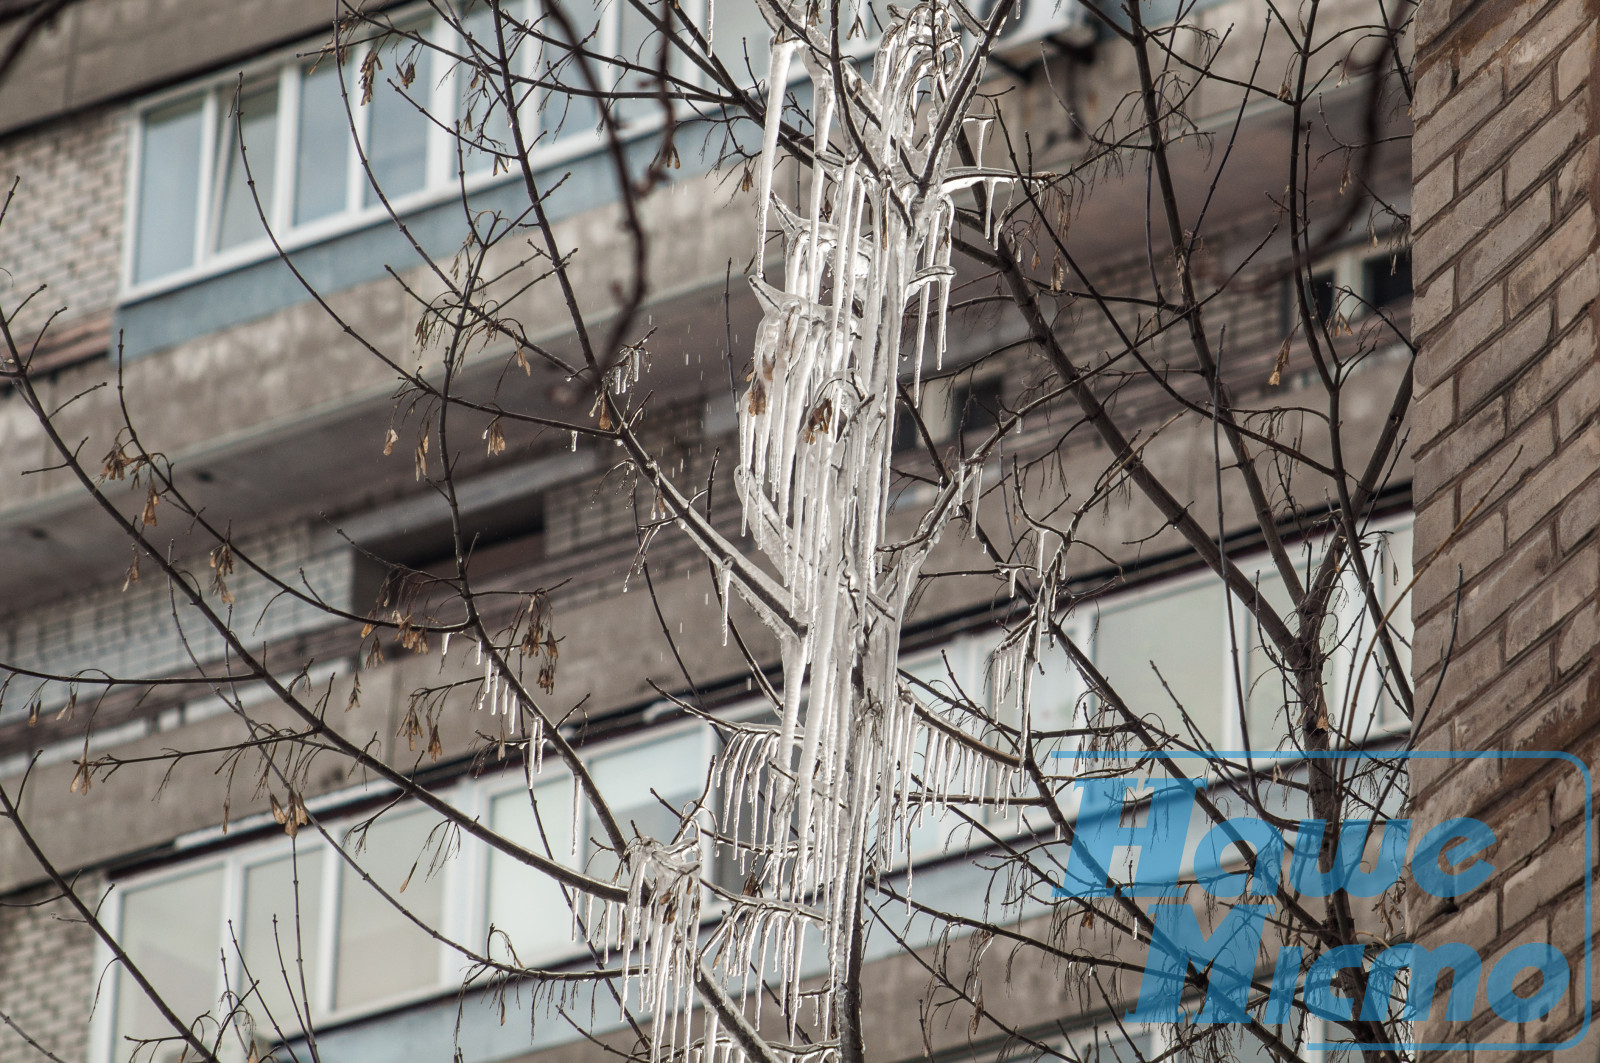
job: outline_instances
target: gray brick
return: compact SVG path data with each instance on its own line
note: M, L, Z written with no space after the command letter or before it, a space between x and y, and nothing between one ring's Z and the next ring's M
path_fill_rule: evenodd
M1562 447L1554 458L1518 488L1508 503L1507 531L1508 541L1515 542L1530 528L1558 509L1587 480L1600 468L1600 425L1592 424L1586 430Z
M1550 311L1535 310L1508 329L1462 365L1458 378L1458 397L1462 411L1469 413L1511 381L1526 364L1539 353L1550 334ZM1520 422L1513 418L1510 423L1513 428Z
M1514 316L1537 299L1572 266L1594 249L1596 236L1595 220L1592 210L1578 209L1552 234L1542 240L1537 254L1531 256L1513 272L1508 287L1508 313ZM1534 201L1545 201L1549 197L1541 191L1534 194Z
M1490 68L1481 71L1455 88L1413 139L1412 147L1414 172L1424 173L1443 156L1452 153L1464 137L1498 109L1502 98L1502 75L1498 70Z
M1540 237L1551 219L1550 193L1541 187L1532 193L1521 204L1499 216L1485 235L1466 252L1458 271L1458 297L1463 299L1475 292L1503 269L1520 252Z
M1553 104L1552 76L1546 75L1535 79L1514 95L1485 127L1470 139L1462 149L1458 170L1460 184L1468 186L1474 184L1481 175L1498 166L1512 146L1532 129L1541 125ZM1509 185L1504 192L1509 200L1515 197Z

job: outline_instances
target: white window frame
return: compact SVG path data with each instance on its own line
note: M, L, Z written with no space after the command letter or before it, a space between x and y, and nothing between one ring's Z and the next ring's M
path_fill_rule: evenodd
M1370 317L1372 313L1367 301L1369 295L1364 289L1364 268L1369 261L1389 259L1396 255L1410 250L1409 243L1397 244L1398 232L1391 231L1378 239L1376 247L1368 243L1352 244L1330 253L1316 262L1307 277L1331 273L1333 277L1333 321L1329 322L1330 327L1338 320L1355 323ZM1292 314L1294 322L1299 323L1297 307Z
M306 942L307 959L316 963L314 999L309 1002L313 1027L320 1028L434 999L458 987L471 963L441 942L438 969L432 983L381 999L344 1007L335 1006L340 885L349 870L337 849L309 826L294 841L278 833L234 848L118 880L104 909L106 926L114 939L122 932L122 894L218 869L223 872L222 920L218 928L219 947L228 953L227 974L237 984L241 974L230 934L243 934L244 877L250 868L288 856L296 843L303 857L317 851L323 858L320 882L302 881L301 905L318 904L320 911L318 940ZM465 837L459 853L436 872L443 877L442 934L480 951L488 930L488 846ZM528 781L523 771L507 771L486 779L465 779L435 793L470 818L486 821L492 799L515 792L527 793ZM700 720L683 720L598 745L583 752L585 764L650 743L698 731L703 736L701 770L709 769L714 751L714 729ZM117 1050L115 1026L120 977L110 984L105 1006L97 1008L91 1026L89 1059L95 1063L111 1063ZM321 817L331 836L342 841L347 831L373 813L342 815L331 809L349 799L368 800L371 790L332 796L315 803L331 807ZM523 958L525 962L557 965L588 953L580 941L560 950ZM571 776L560 765L547 762L544 771L534 776L534 784L571 785ZM385 819L406 815L434 816L425 806L406 801L385 813ZM108 945L97 945L97 964L101 969L114 961ZM219 962L216 989L218 1001L226 988ZM702 842L708 861L712 842L707 834ZM211 840L215 832L201 831L201 841ZM586 831L591 818L585 815L579 829Z
M200 280L275 257L277 252L266 234L224 251L214 251L220 132L241 76L247 86L278 78L277 150L273 204L268 214L278 243L287 253L389 220L383 204L365 205L369 180L351 144L346 168L347 190L344 210L296 226L292 214L299 131L300 71L306 64L304 43L297 49L281 50L237 68L149 96L132 108L128 120L128 142L119 301L127 303L184 287ZM190 266L140 282L135 276L145 116L157 108L191 99L202 100L202 128L196 244ZM429 121L423 189L388 197L394 213L401 216L460 197L463 185L456 175L455 139L439 122L456 122L462 75L460 65L432 47L417 58L433 69L419 72L413 85L426 87L429 112L440 121ZM520 106L522 125L531 145L530 159L536 170L556 166L602 150L603 138L568 127L557 139L541 138L537 94L529 91ZM617 0L609 0L601 12L600 31L588 50L601 54L619 54ZM423 33L433 46L459 50L462 40L441 17L431 16ZM464 176L466 193L515 180L518 174L490 167ZM654 111L626 122L623 132L629 140L659 130L666 120ZM535 77L541 61L535 42L526 40L517 52L518 74ZM358 142L365 148L370 107L356 106L352 116ZM358 88L359 53L349 56L343 82L352 93ZM689 0L681 6L683 15L703 24L707 0ZM401 27L431 10L422 5L394 13L390 20ZM502 5L527 20L537 0L502 0ZM618 76L619 67L599 63L597 73L606 82ZM678 76L693 77L693 71L684 68Z

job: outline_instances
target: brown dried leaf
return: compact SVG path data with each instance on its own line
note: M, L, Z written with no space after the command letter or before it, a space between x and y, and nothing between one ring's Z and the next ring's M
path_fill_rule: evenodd
M1274 387L1281 385L1282 375L1287 368L1290 349L1290 340L1286 337L1278 352L1273 369L1267 384Z
M382 68L382 64L375 49L371 49L366 54L362 61L360 68L360 82L362 93L360 103L364 106L371 102L376 80L376 72Z

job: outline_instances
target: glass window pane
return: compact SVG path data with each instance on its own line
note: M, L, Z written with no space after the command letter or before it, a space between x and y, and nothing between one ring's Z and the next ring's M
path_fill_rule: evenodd
M1095 664L1134 714L1157 717L1168 732L1186 734L1173 699L1177 698L1200 732L1220 742L1223 684L1223 596L1220 582L1208 581L1118 608L1107 607L1098 618L1095 645Z
M680 811L701 794L705 783L705 735L696 729L654 741L646 742L596 758L589 767L595 785L608 804L626 840L636 834L670 842L680 826ZM605 844L601 827L591 814L586 831L590 873L602 879L612 878L617 866L614 854L599 847Z
M1386 536L1382 573L1380 577L1382 600L1389 613L1389 627L1402 668L1409 680L1411 665L1411 650L1413 638L1412 603L1409 595L1402 599L1413 577L1413 530L1410 524ZM1402 705L1387 691L1383 696L1384 723L1397 726L1405 720ZM1387 673L1386 660L1380 656L1374 665L1385 665L1383 672Z
M214 1010L220 997L223 872L220 867L145 887L132 889L123 894L119 940L131 958L176 1015L187 1022ZM114 1058L125 1062L135 1050L125 1038L172 1037L175 1033L127 972L118 969ZM171 1043L154 1054L155 1063L168 1063L183 1055L183 1045ZM139 1060L149 1059L146 1049L140 1049Z
M382 898L346 865L340 869L334 1006L344 1009L437 984L440 975L439 944ZM414 812L401 815L387 814L366 832L364 849L354 851L360 836L349 837L345 844L371 878L424 924L437 926L443 910L443 875L430 873L438 847L428 844L431 830L440 820L428 813Z
M555 90L544 90L539 97L540 126L553 138L596 135L599 125L599 112L592 95L573 95ZM551 39L543 44L543 55L539 70L540 81L585 91L587 87L583 72L573 58L562 32L552 21L544 24ZM601 41L599 32L600 12L597 6L592 12L585 2L568 7L567 14L580 38L578 43L585 51L605 53L606 49Z
M294 223L301 224L339 213L346 209L348 168L350 163L350 130L339 69L330 59L302 73L297 143Z
M430 81L423 67L430 55L407 38L396 35L380 46L368 109L368 133L365 147L371 176L365 196L369 207L380 202L372 182L390 199L421 190L426 184L426 152L429 123L421 108L426 105Z
M1064 645L1047 639L1040 650L1040 658L1035 664L1030 687L1031 728L1036 732L1064 730L1073 727L1078 701L1086 688ZM1020 725L1020 683L999 697L992 689L990 699L999 720L1013 727Z
M645 68L649 73L617 67L616 88L621 93L653 93L659 91L659 82L653 72L659 69L661 58L661 38L654 24L630 0L617 0L618 38L617 58L622 62ZM651 98L619 100L617 111L618 119L624 123L638 121L661 113L659 101ZM660 3L651 2L652 10L659 18L664 10Z
M1290 729L1285 707L1294 700L1291 691L1287 689L1288 673L1279 666L1276 648L1271 646L1246 604L1236 603L1235 621L1242 633L1247 632L1249 646L1246 676L1248 710L1247 714L1253 748L1263 748L1276 737L1288 734ZM1281 579L1275 572L1263 571L1251 574L1259 595L1281 616L1293 624L1288 596ZM1333 692L1329 690L1330 716L1338 702Z
M496 933L489 944L492 957L512 962L506 939L515 951L515 960L528 966L568 950L571 944L572 912L557 882L497 850L490 850L488 861L487 903L489 920ZM531 792L519 790L494 798L490 803L489 824L494 831L533 852L548 855L565 864L572 864L572 786L570 780L563 779L537 784Z
M712 38L713 50L731 75L740 83L753 83L766 77L769 69L771 32L756 3L735 1L714 4Z
M227 146L218 167L220 182L215 247L221 251L265 236L257 207L271 217L275 184L277 133L277 88L276 84L244 93L238 101L238 115L224 115L218 142ZM253 195L249 184L252 178L256 187ZM241 133L244 152L239 147Z
M251 866L244 871L241 941L245 969L240 972L241 991L253 983L255 992L245 1003L264 1039L272 1040L298 1032L297 1010L302 1017L307 1013L307 999L318 999L317 958L321 927L321 899L325 853L314 849Z
M512 141L508 114L501 96L503 82L497 56L499 46L493 10L479 4L470 15L462 20L462 27L471 43L465 44L463 54L476 57L474 64L460 64L457 73L457 124L463 139L463 163L467 173L477 173L494 169L495 151L508 152ZM523 38L508 27L505 32L507 48L514 48ZM514 52L506 57L515 71L516 58Z
M134 257L134 279L141 283L190 266L194 261L203 119L203 100L190 100L150 112L144 119L139 171L139 200L137 208L137 244Z

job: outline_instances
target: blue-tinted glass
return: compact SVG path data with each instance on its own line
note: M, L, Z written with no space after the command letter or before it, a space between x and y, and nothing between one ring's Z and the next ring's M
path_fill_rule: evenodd
M713 7L712 41L715 54L740 83L749 83L765 77L769 71L771 31L754 0L719 0Z
M382 67L374 69L366 150L371 178L365 199L369 206L380 202L372 182L390 199L421 190L426 185L426 148L429 122L419 105L425 105L429 82L426 73L415 68L427 61L427 53L407 38L397 36L380 48L379 59Z
M617 0L618 38L617 59L651 72L618 67L616 89L622 93L654 93L660 90L659 80L654 72L659 70L661 62L661 37L652 22L630 0ZM624 98L618 102L618 119L624 123L637 121L662 113L659 100L651 98ZM663 18L667 12L662 4L651 2L652 14Z
M140 163L134 268L134 280L143 282L183 269L194 262L203 117L203 101L190 100L153 111L145 117Z
M599 125L599 111L591 95L570 95L563 92L546 90L540 96L540 123L549 138L594 135ZM540 72L541 80L585 92L589 88L583 72L554 22L546 24L553 40L545 43ZM600 12L587 13L581 3L569 9L571 20L579 36L579 46L589 52L605 53L606 49L598 31ZM602 79L604 67L594 71Z
M510 152L512 139L508 114L502 95L504 86L498 55L499 46L493 10L480 4L462 22L462 28L468 39L462 52L474 60L458 69L458 127L463 139L463 162L468 173L480 172L494 168L495 152ZM521 36L507 27L505 34L508 50L517 43ZM511 51L506 58L515 71L515 54Z
M294 223L301 224L339 213L346 208L350 137L349 124L338 67L330 59L302 74L297 146Z
M243 94L239 101L237 116L229 115L223 119L224 127L217 142L229 145L218 169L221 182L215 247L224 250L265 236L257 208L271 217L275 185L277 136L277 87L273 86ZM241 133L245 152L238 147ZM253 177L255 188L253 195L249 183Z

